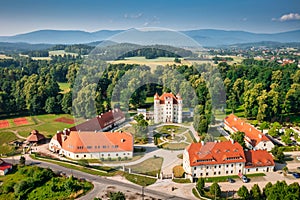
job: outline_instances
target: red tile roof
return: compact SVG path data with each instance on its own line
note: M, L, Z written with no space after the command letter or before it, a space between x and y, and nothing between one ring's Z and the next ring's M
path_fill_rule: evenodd
M87 121L70 128L71 131L94 131L99 131L113 124L122 119L124 119L124 115L122 111L119 109L114 109L110 111L109 111Z
M41 134L36 130L31 131L31 134L27 137L26 141L31 142L37 142L44 139L45 137L45 136Z
M0 160L0 170L3 171L7 169L9 169L13 166L11 165L13 164L7 163L1 159Z
M177 100L181 100L181 96L180 99L176 97L173 93L164 93L160 96L157 95L157 92L154 97L155 99L159 99L160 100L160 104L165 104L165 102L166 98L170 98L173 99L173 104L177 104L178 103Z
M246 162L244 152L242 146L238 143L236 142L232 143L232 141L224 141L222 142L208 142L203 145L200 143L192 143L186 148L189 154L190 164L190 166L208 165L221 164Z
M265 150L247 150L249 151L245 151L246 161L246 168L260 167L267 166L275 166L272 155Z
M82 132L72 131L65 135L61 135L62 139L62 143L61 145L64 150L76 153L82 153L103 152L108 152L129 151L133 151L133 137L130 133L124 132ZM57 133L60 134L62 133Z
M239 118L233 114L229 114L224 120L224 123L236 132L238 131L246 133L245 134L245 136L249 138L248 142L252 144L254 147L259 143L262 141L270 141L263 133L250 124Z

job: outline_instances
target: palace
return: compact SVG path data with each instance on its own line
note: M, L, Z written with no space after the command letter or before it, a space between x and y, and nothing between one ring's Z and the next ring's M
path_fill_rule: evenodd
M203 141L200 143L193 143L188 146L185 150L183 154L183 168L188 178L189 178L193 181L200 177L208 177L219 176L236 175L250 173L257 173L264 172L273 171L275 165L271 154L270 154L265 150L256 150L244 151L240 144L231 140L232 141L216 142L218 141L204 143Z
M54 152L72 159L115 159L122 158L120 159L132 158L133 154L133 137L130 133L122 132L86 132L65 130L54 135L49 144L50 151Z
M171 93L164 93L164 94L160 96L156 93L154 96L154 123L162 123L160 122L167 123L182 123L182 106L183 106L181 97L178 93L175 97L175 95Z

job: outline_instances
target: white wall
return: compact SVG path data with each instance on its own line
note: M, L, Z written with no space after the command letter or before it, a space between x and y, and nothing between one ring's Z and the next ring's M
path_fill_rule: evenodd
M118 157L125 158L125 157L130 158L132 158L133 154L134 153L130 151L114 152L105 152L85 153L75 153L67 151L66 151L62 149L61 152L63 155L72 159L102 159L100 158L108 159L109 157L113 159L118 159Z

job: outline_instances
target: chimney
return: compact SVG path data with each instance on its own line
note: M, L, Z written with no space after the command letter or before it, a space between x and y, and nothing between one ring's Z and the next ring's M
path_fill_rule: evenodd
M218 141L216 140L214 140L214 143L218 143Z
M233 145L234 143L234 141L231 137L230 140Z
M201 145L203 146L204 145L204 141L202 139L201 141Z
M249 128L250 133L252 130L252 128Z
M259 134L259 138L262 138L262 136L263 135Z
M125 139L122 138L121 141L122 143L125 142Z

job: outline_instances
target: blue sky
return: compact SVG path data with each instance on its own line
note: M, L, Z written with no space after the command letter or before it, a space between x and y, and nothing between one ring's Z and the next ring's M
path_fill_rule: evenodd
M1 0L0 15L0 35L13 35L43 29L75 30L94 31L105 29L122 29L149 27L159 27L177 30L208 29L241 30L260 33L282 32L292 30L300 29L300 2L297 0L197 0L193 1L187 0L182 1L176 0L169 1L163 0L151 0L147 1L139 0L108 0L104 1L78 0L67 1L49 0Z

